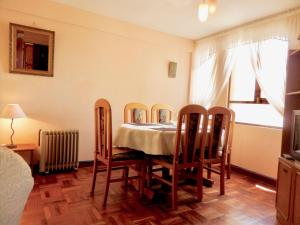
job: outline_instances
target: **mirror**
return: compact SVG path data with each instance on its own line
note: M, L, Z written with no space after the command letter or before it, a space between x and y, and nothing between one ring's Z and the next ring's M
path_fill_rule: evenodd
M46 30L25 26L11 23L10 26L10 73L26 74L46 76L53 76L53 67L54 45L54 32Z

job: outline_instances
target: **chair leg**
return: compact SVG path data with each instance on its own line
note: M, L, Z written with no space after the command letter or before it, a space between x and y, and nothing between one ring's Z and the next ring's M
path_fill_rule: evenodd
M104 196L103 201L103 207L105 207L107 202L107 200L109 189L111 174L111 167L109 166L107 166L107 171L106 184Z
M224 195L225 193L225 163L224 160L221 164L220 183L220 195Z
M227 156L227 179L230 179L231 177L231 156L230 152Z
M95 186L97 173L97 160L94 160L93 168L93 172L92 185L90 194L93 195L94 193Z
M197 180L197 197L198 201L200 201L201 202L203 198L203 165L202 165L198 167Z
M173 173L172 184L172 209L175 210L177 209L177 192L178 186L177 188L178 180L178 172L173 171L174 175Z
M128 166L124 168L123 172L124 186L124 187L126 191L128 187L128 179L129 171L129 167Z

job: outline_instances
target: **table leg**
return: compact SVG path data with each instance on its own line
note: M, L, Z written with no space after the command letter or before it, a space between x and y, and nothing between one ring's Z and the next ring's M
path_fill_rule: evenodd
M169 177L170 179L170 169L166 168L163 167L162 170L162 177L167 180L168 180ZM161 183L162 187L163 190L167 192L170 192L171 191L171 187L168 185L164 183Z
M162 168L162 177L166 179L167 178L170 176L170 170L167 168Z

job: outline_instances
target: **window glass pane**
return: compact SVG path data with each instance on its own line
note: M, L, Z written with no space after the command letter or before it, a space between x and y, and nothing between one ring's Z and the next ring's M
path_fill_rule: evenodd
M269 104L244 104L231 103L230 108L234 110L236 114L236 122L241 122L245 123L254 124L264 125L271 126L282 127L283 123L283 117Z
M230 100L233 101L254 101L255 87L255 76L251 63L251 58L249 45L244 45L239 47L238 46L237 55L237 61L232 73L231 77L230 96Z

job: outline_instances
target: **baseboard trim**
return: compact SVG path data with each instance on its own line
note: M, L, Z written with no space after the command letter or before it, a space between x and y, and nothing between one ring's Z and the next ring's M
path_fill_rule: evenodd
M93 166L93 162L95 161L91 160L88 160L86 161L79 161L79 168L85 167L89 167Z
M264 183L265 183L274 187L276 187L277 180L273 178L257 173L252 171L235 165L231 165L232 172L233 171L234 171L238 173L243 174L245 175L261 181Z

